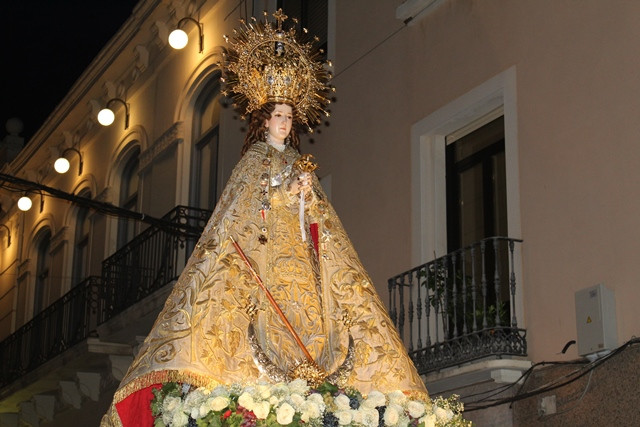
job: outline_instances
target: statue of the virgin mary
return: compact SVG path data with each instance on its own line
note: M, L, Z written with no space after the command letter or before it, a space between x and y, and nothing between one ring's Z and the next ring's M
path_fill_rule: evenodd
M168 382L212 389L220 385L270 383L303 379L314 385L326 381L357 390L365 396L375 390L384 393L398 391L428 401L428 393L340 221L318 182L311 157L300 155L297 128L315 126L329 101L329 75L311 51L311 44L298 41L295 30L283 30L284 15L276 13L276 23L253 21L237 31L226 59L224 81L228 95L233 96L237 107L249 117L249 128L241 156L204 231L156 321L115 394L111 408L103 420L103 425L153 425L149 404L153 390Z

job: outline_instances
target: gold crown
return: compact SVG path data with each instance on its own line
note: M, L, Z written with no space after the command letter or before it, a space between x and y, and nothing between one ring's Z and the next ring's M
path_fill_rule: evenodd
M225 39L231 46L226 56L225 74L222 80L225 85L224 95L232 95L236 107L240 110L244 117L267 102L288 103L295 107L296 119L311 130L312 126L321 123L321 115L330 116L325 108L331 102L327 97L333 89L328 83L330 76L323 64L318 58L321 52L312 50L313 42L302 42L297 39L295 27L283 31L282 24L288 18L280 9L273 15L277 22L277 26L269 22L265 11L265 22L258 22L254 17L249 24L241 20L242 27L234 30L234 39L230 40L225 34Z

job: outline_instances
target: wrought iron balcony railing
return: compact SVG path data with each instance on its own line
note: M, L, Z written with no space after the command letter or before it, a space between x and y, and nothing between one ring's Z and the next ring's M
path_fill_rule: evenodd
M176 233L177 226L170 229L155 225L149 227L125 246L104 261L101 277L90 277L73 287L69 292L53 303L0 343L0 389L89 337L96 327L177 278L199 234L206 224L211 212L206 210L178 206L163 217L164 222L187 227L192 233Z
M480 241L388 279L390 315L408 349L410 356L421 374L487 357L501 357L507 355L526 356L526 331L518 326L516 307L516 280L514 254L521 240L504 237L492 237Z
M62 353L89 336L90 332L97 326L97 309L101 283L100 277L92 276L77 285L66 294L45 309L0 343L0 388Z
M188 235L168 232L160 227L152 226L148 228L103 262L102 274L103 282L103 294L100 300L100 321L105 321L164 286L178 277L200 233L204 228L212 212L207 210L178 206L161 219L187 226L197 232Z

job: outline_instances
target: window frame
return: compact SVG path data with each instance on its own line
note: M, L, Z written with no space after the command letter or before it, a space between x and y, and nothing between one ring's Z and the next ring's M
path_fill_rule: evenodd
M139 176L137 178L137 184L135 191L131 192L131 182L134 175L139 175L140 170L140 162L139 158L140 154L140 148L136 147L126 156L120 175L119 207L130 210L136 210L139 202L140 182ZM130 223L130 219L126 218L118 218L116 246L116 250L120 249L130 242L136 233L136 229L135 224Z

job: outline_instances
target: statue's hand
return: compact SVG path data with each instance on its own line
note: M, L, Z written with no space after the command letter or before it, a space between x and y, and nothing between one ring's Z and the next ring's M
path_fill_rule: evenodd
M293 181L290 185L289 190L294 196L300 193L300 191L304 191L306 195L311 193L311 178L310 174L305 172L301 174L295 179Z

